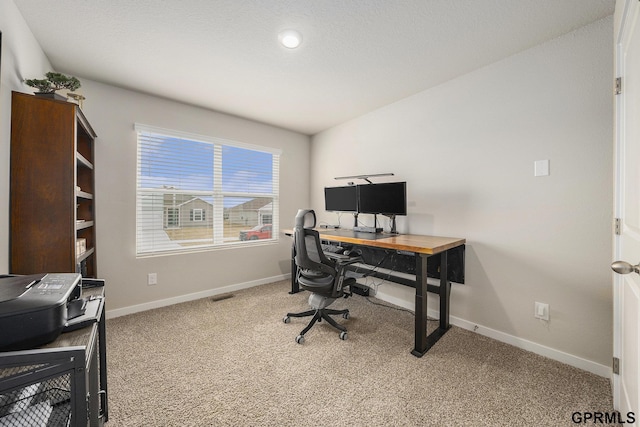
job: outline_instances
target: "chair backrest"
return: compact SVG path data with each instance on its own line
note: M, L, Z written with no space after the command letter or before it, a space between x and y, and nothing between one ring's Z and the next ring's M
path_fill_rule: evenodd
M318 232L313 229L316 224L316 220L315 211L308 209L300 209L295 218L294 234L295 256L295 262L298 267L303 270L304 276L323 275L330 275L335 277L336 273L333 262L326 257L323 252Z

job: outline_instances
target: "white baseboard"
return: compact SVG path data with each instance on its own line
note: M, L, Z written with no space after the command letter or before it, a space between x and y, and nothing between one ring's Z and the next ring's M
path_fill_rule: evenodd
M105 315L107 319L113 318L153 309L209 297L232 292L278 281L284 280L290 278L290 274L275 276L247 282L235 284L223 287L174 297L126 307L112 310L107 310Z
M450 324L514 346L595 374L607 378L612 378L612 371L611 367L603 365L527 340L450 315ZM232 292L291 278L289 274L286 274L232 285L150 302L112 310L107 310L106 317L108 319L180 303ZM410 310L415 311L413 302L377 291L376 298ZM433 318L439 318L439 311L428 309L427 314Z
M524 339L459 318L454 316L450 316L450 323L456 326L511 345L566 364L592 373L607 378L611 379L613 374L611 367L600 364ZM401 298L394 297L379 291L376 294L376 298L413 311L415 308L413 303ZM432 318L439 319L439 311L428 309L427 315Z

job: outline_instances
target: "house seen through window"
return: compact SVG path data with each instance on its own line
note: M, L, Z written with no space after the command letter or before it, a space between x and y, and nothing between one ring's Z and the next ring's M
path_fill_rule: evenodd
M136 124L136 130L138 134L137 203L136 226L138 255L148 255L156 253L177 252L214 247L223 247L277 239L278 220L279 150L245 144L199 135L193 135Z

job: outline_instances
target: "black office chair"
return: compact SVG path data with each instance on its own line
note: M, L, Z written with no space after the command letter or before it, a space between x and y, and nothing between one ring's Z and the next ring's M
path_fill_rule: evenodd
M300 344L304 343L304 336L312 327L316 323L323 319L340 331L339 337L344 341L347 337L347 329L336 322L330 315L341 315L347 320L349 316L349 309L335 310L326 308L338 298L350 296L351 292L345 294L345 288L355 283L355 278L345 278L346 266L359 261L359 258L334 255L337 259L329 259L323 252L318 232L314 230L316 219L315 212L311 210L299 210L295 218L294 239L295 262L297 270L291 274L297 274L297 279L301 288L310 291L309 304L313 309L299 313L289 313L283 318L284 323L289 323L291 317L301 317L314 316L309 323L296 338L296 342Z

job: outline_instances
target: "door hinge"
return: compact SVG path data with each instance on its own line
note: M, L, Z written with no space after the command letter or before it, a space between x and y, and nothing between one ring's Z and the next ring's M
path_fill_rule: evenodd
M615 235L620 235L621 233L621 219L619 218L615 218L614 221L614 229Z
M617 77L615 80L615 94L617 95L621 93L622 91L622 79L621 77Z
M613 364L612 369L613 367L613 373L619 375L620 362L619 358L615 357L613 359Z

